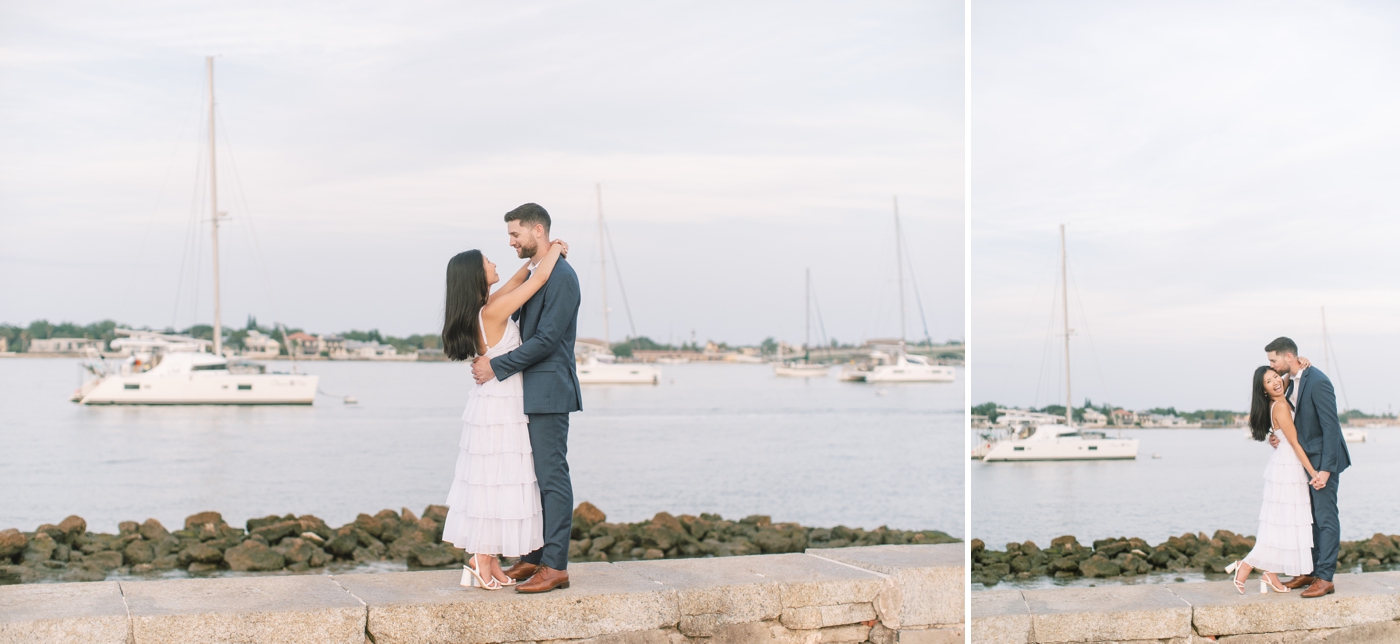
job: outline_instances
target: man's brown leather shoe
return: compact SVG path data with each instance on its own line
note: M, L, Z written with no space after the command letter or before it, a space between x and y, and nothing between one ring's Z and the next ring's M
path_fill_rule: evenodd
M557 589L567 589L570 585L567 571L556 570L546 566L540 566L537 572L528 580L515 586L518 593L542 593Z
M503 572L510 578L517 581L522 581L527 579L534 575L539 568L539 565L522 561L519 561Z
M1335 587L1333 583L1325 580L1317 579L1300 595L1305 598L1312 598L1321 597L1335 592Z
M1318 579L1310 575L1300 575L1292 577L1289 581L1283 583L1284 587L1290 589L1295 589L1304 588L1309 586Z

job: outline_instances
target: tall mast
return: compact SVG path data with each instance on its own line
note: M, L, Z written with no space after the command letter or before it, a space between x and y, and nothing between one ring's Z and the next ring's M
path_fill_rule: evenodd
M1070 332L1068 316L1068 303L1067 292L1068 288L1067 275L1067 262L1065 240L1065 225L1061 223L1060 228L1062 280L1063 287L1062 294L1062 305L1064 312L1065 368L1066 376L1065 386L1066 398L1066 426L1072 426L1072 398L1070 384L1070 363L1069 342Z
M805 289L804 293L805 297L805 311L804 352L809 351L810 339L810 316L811 312L810 297L811 290L810 285L810 268L806 268L806 274Z
M906 333L905 324L906 311L902 269L903 267L901 233L898 211L897 195L893 198L896 239L896 252L899 298L899 312L900 332L899 341L901 353L903 352Z
M606 265L605 258L603 213L601 203L601 183L595 184L597 199L598 225L599 233L600 283L600 290L602 297L602 308L604 335L605 344L610 348L609 315L606 294Z
M219 267L219 242L218 231L220 215L217 204L217 186L215 137L214 59L212 56L207 56L206 61L208 81L209 116L209 153L211 213L213 293L214 307L213 332L214 352L216 356L222 356L222 338Z

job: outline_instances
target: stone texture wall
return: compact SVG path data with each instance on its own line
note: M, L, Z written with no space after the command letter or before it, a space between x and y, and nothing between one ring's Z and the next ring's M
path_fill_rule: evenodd
M1242 597L1230 581L1156 585L1149 584L1031 590L982 591L972 593L971 642L987 644L1150 642L1181 644L1210 641L1243 644L1297 644L1324 642L1331 644L1400 643L1400 572L1337 575L1337 593L1320 598L1302 599L1298 592L1259 594L1258 576L1252 577Z
M0 587L0 642L279 642L549 644L801 643L948 644L964 641L964 545L948 544L812 549L805 553L612 563L592 562L570 566L572 588L539 595L460 588L458 570L339 575L285 575L155 581L31 584Z

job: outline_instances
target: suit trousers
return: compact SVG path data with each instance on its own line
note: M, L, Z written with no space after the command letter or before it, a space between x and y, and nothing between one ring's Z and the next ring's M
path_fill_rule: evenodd
M529 433L536 477L541 496L544 547L525 555L520 559L528 563L544 565L557 570L567 569L572 521L573 497L567 457L567 442L569 423L569 413L527 413Z
M1337 500L1338 498L1339 473L1331 473L1326 485L1320 490L1309 487L1311 499L1313 522L1313 576L1330 582L1335 574L1340 542L1340 526Z

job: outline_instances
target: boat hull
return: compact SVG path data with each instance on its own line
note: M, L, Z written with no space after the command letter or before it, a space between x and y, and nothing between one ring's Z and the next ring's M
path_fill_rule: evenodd
M774 366L774 375L786 377L824 377L829 374L829 370L826 366L803 367L781 366Z
M992 445L981 459L985 462L1008 461L1059 461L1082 460L1133 460L1137 458L1139 440L1135 439L1097 439L1075 440L1065 440L1003 441Z
M580 384L635 384L654 385L659 383L660 371L652 366L640 364L601 364L581 365L576 368Z
M897 366L882 365L876 367L865 375L864 381L871 383L928 382L955 382L955 373L953 367L939 366L923 366L919 365Z
M316 394L319 377L312 375L274 374L209 374L187 375L150 376L140 375L128 376L114 375L103 377L81 397L80 402L87 405L312 405Z

